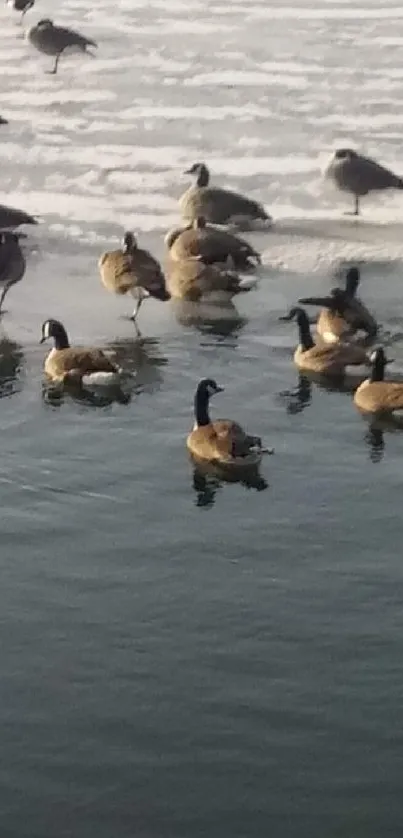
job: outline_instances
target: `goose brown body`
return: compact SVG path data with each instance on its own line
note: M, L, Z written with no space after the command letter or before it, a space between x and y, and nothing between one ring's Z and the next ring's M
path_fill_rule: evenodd
M347 366L356 366L369 365L369 359L364 349L358 346L347 343L337 343L325 345L319 345L314 343L310 330L308 318L304 309L295 306L282 320L291 320L296 318L299 330L300 342L294 353L294 361L297 367L302 370L335 376L344 375Z
M171 259L178 261L190 258L198 258L206 264L212 264L216 263L225 264L231 259L235 269L246 270L260 263L261 257L246 240L227 231L218 229L207 224L205 218L201 216L196 218L189 226L171 229L165 238Z
M195 426L187 438L187 448L195 459L231 467L244 468L258 465L265 450L259 437L248 435L238 423L228 419L210 420L208 409L209 399L216 393L221 392L223 388L219 387L213 379L202 379L199 383L195 396Z
M403 382L397 382L384 380L384 374L385 366L391 362L387 360L383 349L380 348L371 354L372 368L372 372L370 377L360 384L354 395L354 402L360 411L367 413L378 414L392 414L397 411L403 411Z
M180 210L183 218L192 221L198 217L203 216L209 223L225 225L232 222L246 228L253 222L264 222L267 227L272 219L261 204L236 192L222 188L209 186L209 171L205 163L196 163L186 173L197 177L196 184L188 189L181 197L179 201Z
M124 295L130 292L138 301L133 318L137 316L143 298L151 296L162 301L168 300L170 296L166 286L165 277L158 261L146 250L138 247L133 234L125 232L123 248L118 250L102 253L98 263L102 283L109 291L119 295Z
M53 320L46 320L42 327L42 343L48 338L53 338L55 345L45 359L44 370L49 379L58 383L81 383L84 376L103 373L117 379L121 371L106 355L101 349L89 347L71 347L65 329L59 321Z
M236 272L227 270L216 265L207 265L196 259L190 259L179 261L168 259L166 266L166 274L167 288L173 298L197 302L203 299L213 298L217 300L227 301L237 294L247 290L241 279Z
M354 267L348 270L346 277L346 289L333 288L330 295L326 297L308 297L299 299L299 304L320 305L324 307L320 312L316 326L317 333L325 343L332 343L343 341L348 341L360 331L365 332L368 337L372 338L376 336L378 328L376 321L367 308L355 294L360 280L360 275L358 269Z

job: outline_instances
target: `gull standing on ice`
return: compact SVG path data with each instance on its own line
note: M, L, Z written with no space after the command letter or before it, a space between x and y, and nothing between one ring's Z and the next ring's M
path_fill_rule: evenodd
M88 52L88 47L97 47L96 42L71 29L54 25L51 19L42 19L33 27L28 32L28 38L32 45L39 51L47 55L55 56L55 61L52 71L46 71L52 74L56 74L60 57L63 52L68 49L74 49L80 51L89 55L94 56L93 52Z
M351 149L344 148L336 150L332 159L325 172L325 177L333 181L339 190L347 192L354 196L354 210L351 214L358 216L360 211L359 204L359 199L371 192L382 191L389 189L403 189L403 179L374 160Z

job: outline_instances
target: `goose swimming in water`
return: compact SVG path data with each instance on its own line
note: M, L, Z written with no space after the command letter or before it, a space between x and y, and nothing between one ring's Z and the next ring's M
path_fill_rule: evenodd
M42 326L41 344L51 337L54 341L54 347L45 358L44 370L48 378L54 382L64 384L77 384L84 387L93 386L109 387L119 385L123 370L111 361L101 349L89 347L71 347L66 330L61 322L53 319L47 319Z
M294 361L298 369L332 376L340 376L345 374L347 367L369 365L369 359L364 349L358 346L341 342L324 345L315 344L310 329L309 321L305 310L300 307L293 307L288 314L279 319L283 321L297 320L299 335L299 344L294 353Z
M124 295L129 292L137 302L132 318L135 322L144 299L150 296L161 301L168 301L171 297L167 289L165 278L159 263L147 250L139 248L135 236L130 232L125 232L122 249L103 253L100 258L98 264L102 283L110 291L119 295Z
M272 226L272 219L261 204L236 192L222 188L210 186L210 173L205 163L196 163L184 173L193 176L196 180L195 185L189 188L180 198L179 205L183 218L192 222L198 217L203 216L207 222L223 225L234 223L240 229L266 229Z
M264 453L270 453L268 449L263 447L261 438L247 434L241 426L232 420L222 419L211 421L209 414L209 401L212 396L223 391L224 387L219 386L212 378L205 378L200 381L197 387L194 400L195 424L193 429L187 438L187 447L191 454L198 460L211 462L233 468L246 468L255 466L259 464Z
M392 359L387 359L383 348L381 347L373 352L370 357L372 364L372 369L370 377L361 383L355 392L354 397L354 402L358 409L364 413L383 415L390 415L398 411L403 412L403 382L384 380L384 374L386 365L392 363Z
M360 198L372 192L383 191L390 189L403 189L403 179L371 158L365 156L351 149L344 148L336 151L325 172L325 176L333 182L339 190L347 192L354 196L354 210L351 214L358 216L360 211Z
M300 298L298 302L303 305L318 305L323 306L316 325L318 335L327 343L332 343L342 340L348 340L355 336L359 331L365 332L368 338L375 338L378 330L377 323L366 307L356 295L357 290L360 280L360 274L358 268L352 267L347 271L345 289L333 288L330 295L322 297L312 297Z
M48 71L51 74L56 74L60 57L65 50L74 48L93 57L93 53L88 51L88 47L97 47L97 43L90 39L71 29L54 25L52 20L48 19L42 19L28 31L28 38L31 44L39 51L47 55L55 57L55 62L52 70Z

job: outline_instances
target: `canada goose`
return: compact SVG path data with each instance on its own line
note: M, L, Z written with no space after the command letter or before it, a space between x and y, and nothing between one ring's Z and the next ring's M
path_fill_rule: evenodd
M58 383L64 383L79 384L83 386L111 386L119 384L122 373L122 369L112 362L103 351L97 348L81 347L70 347L69 340L65 329L61 322L53 319L47 319L42 326L41 344L51 337L54 341L54 346L45 359L44 370L49 379Z
M241 229L250 229L254 226L261 228L271 226L272 219L261 204L238 193L218 187L209 187L210 173L205 163L196 163L183 174L196 176L196 183L183 194L179 201L182 217L191 221L200 216L204 216L207 222L224 225L230 223L237 225Z
M352 194L355 200L353 215L359 216L359 199L373 191L381 191L389 189L403 189L403 179L372 159L361 154L351 149L339 149L335 153L325 172L325 176L333 181L338 189Z
M20 234L6 231L0 232L0 288L2 289L0 295L0 314L4 299L9 289L23 278L26 267L26 262L19 243Z
M35 225L39 222L32 216L24 211L5 206L6 205L0 205L0 229L14 229L24 224L30 224Z
M361 383L355 392L354 397L354 402L358 409L365 413L380 414L391 414L397 411L403 411L403 382L384 381L384 373L386 365L392 362L392 359L387 359L384 350L381 346L373 352L370 357L372 368L370 377Z
M283 321L290 321L295 318L298 324L300 341L294 353L294 362L299 369L323 374L337 376L344 375L348 366L369 365L368 357L364 349L358 346L346 343L337 343L325 345L316 345L313 340L310 329L308 317L304 309L299 307L293 307L287 315L279 319Z
M102 253L98 263L102 282L108 290L122 296L128 292L138 301L131 319L135 322L143 300L147 297L151 296L161 301L167 301L171 298L167 290L165 278L158 261L146 250L138 247L136 239L131 232L125 232L123 240L123 249Z
M47 55L55 56L55 62L52 70L48 71L51 74L57 74L58 64L61 55L67 48L75 48L93 57L93 53L88 52L88 47L97 47L97 43L90 39L71 29L54 25L52 20L48 19L42 19L28 31L28 38L32 45L39 51Z
M200 258L205 264L226 263L229 257L232 259L234 268L244 270L254 267L261 262L260 254L244 239L224 230L219 230L207 224L204 216L198 216L186 227L171 229L165 237L165 243L169 250L170 258L179 261L190 258Z
M14 10L22 13L21 16L21 24L25 15L35 4L35 0L12 0L11 4ZM8 0L6 0L7 5Z
M8 124L8 120L1 116L0 117L0 125L6 125Z
M260 437L248 435L238 424L230 420L218 420L211 422L209 415L209 400L214 394L224 391L213 379L205 378L200 381L197 387L194 400L195 424L193 429L187 438L187 448L196 459L212 462L231 467L250 467L256 465L260 462L263 453L269 453L267 449L263 448Z
M320 313L316 327L318 335L327 343L332 343L342 340L350 339L357 331L364 331L371 340L376 336L378 329L377 323L366 307L356 295L356 291L360 280L359 270L355 267L351 267L347 272L345 289L332 288L330 296L300 298L298 302L304 305L319 305L324 307Z
M172 298L197 302L201 300L213 302L227 302L236 294L250 290L254 283L244 278L240 278L236 272L211 264L205 264L196 258L180 261L168 260L166 264L166 280L168 289Z

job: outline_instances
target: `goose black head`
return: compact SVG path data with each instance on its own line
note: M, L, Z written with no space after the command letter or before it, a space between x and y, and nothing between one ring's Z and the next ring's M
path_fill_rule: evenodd
M53 27L53 21L50 19L41 19L37 24L37 28L44 29Z
M44 343L47 339L53 338L57 349L63 349L69 347L68 337L65 329L61 322L52 318L45 321L42 325L42 334L40 344Z
M298 306L295 306L290 309L288 314L284 315L279 318L280 321L285 321L290 322L288 321L296 320L298 324L306 321L309 323L307 315L304 309Z
M137 242L136 238L132 232L126 231L123 238L123 248L125 252L129 252L137 248Z
M209 400L213 395L218 393L223 392L224 388L218 385L214 379L208 378L204 378L199 382L198 386L197 391L206 395Z
M357 157L357 151L356 153L353 149L343 148L341 149L336 150L334 157L335 159L340 161L347 160L351 160Z
M290 309L288 314L279 318L280 321L290 322L288 321L296 320L299 329L300 343L306 351L314 346L314 342L311 334L309 320L306 311L301 307L295 306Z
M209 171L207 167L204 163L200 162L198 163L194 163L189 169L184 172L184 174L196 176L196 182L199 187L204 187L208 185L209 181Z
M384 377L384 372L385 368L388 364L393 363L393 359L389 359L387 358L383 347L378 347L370 355L369 359L372 364L372 368L371 379L372 382L383 381Z

